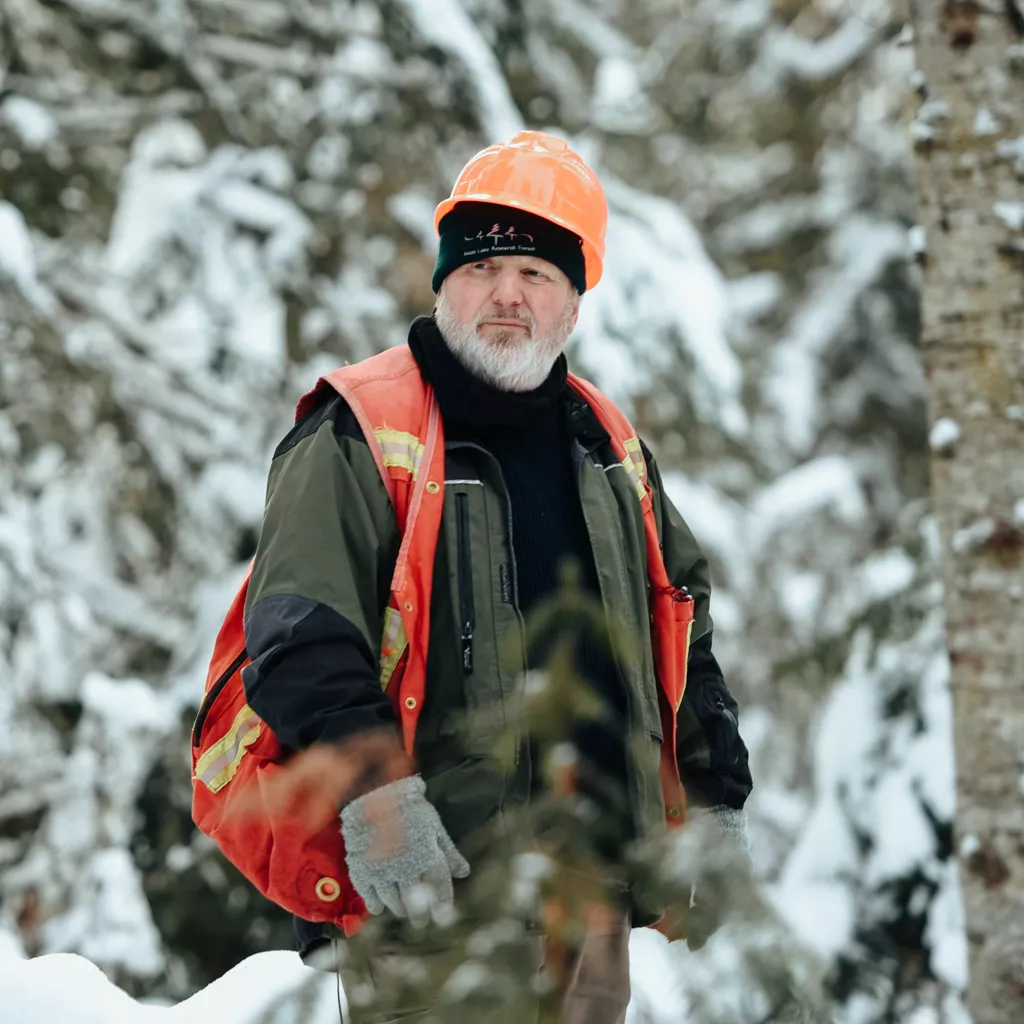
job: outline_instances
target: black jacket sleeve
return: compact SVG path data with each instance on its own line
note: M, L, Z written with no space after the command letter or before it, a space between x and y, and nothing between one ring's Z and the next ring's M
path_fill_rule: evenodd
M341 398L335 395L307 414L279 445L271 465L263 524L247 596L244 621L247 653L253 662L242 671L248 702L287 747L302 749L319 742L336 742L360 732L396 722L391 702L380 686L378 667L382 619L400 539L391 502L355 417Z
M695 599L695 617L688 663L687 687L678 713L677 750L681 778L693 803L706 806L724 805L738 809L742 807L752 788L747 749L740 735L738 707L726 684L712 649L712 622L710 614L711 583L708 563L683 518L666 494L658 468L651 452L643 446L654 497L666 568L673 585L686 586Z
M737 809L742 808L753 787L747 749L740 734L738 706L727 687L712 649L712 634L708 633L693 642L689 654L687 688L679 711L677 748L681 778L692 802L704 806L724 805Z

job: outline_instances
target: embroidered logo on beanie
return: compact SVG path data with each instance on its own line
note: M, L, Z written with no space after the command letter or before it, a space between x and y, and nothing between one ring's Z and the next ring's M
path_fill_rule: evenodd
M500 221L494 223L485 235L482 229L477 231L476 235L464 237L464 242L468 244L477 243L480 248L467 248L462 255L469 257L480 255L511 254L535 254L537 250L534 236L524 232L517 232L515 224L511 224L502 232Z

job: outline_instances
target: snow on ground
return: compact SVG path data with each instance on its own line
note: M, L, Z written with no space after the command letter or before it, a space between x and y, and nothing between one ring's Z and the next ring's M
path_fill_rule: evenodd
M264 952L248 958L212 984L176 1006L157 1006L138 1002L112 983L93 962L77 954L53 954L24 960L14 937L0 930L0 999L4 1024L39 1024L44 1021L65 1024L209 1024L339 1024L339 1000L344 1001L335 976L304 967L295 952ZM633 999L629 1020L645 1024L667 1024L680 1021L684 1005L683 992L664 983L674 970L667 940L651 930L635 931L631 942Z
M213 1020L223 1024L299 1024L337 1024L339 1017L336 978L306 968L295 953L279 951L262 953L248 958L214 983L178 1005L166 1007L141 1004L109 981L96 965L76 954L53 954L27 960L9 954L0 943L0 999L5 1024L39 1024L44 1021L65 1024L205 1024ZM310 1000L299 1019L297 1011L300 993Z

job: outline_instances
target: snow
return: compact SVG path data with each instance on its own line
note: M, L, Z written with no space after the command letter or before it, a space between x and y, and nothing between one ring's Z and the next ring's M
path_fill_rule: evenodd
M849 887L842 879L802 881L799 887L782 887L777 891L770 891L770 895L777 910L803 943L827 957L834 957L841 953L851 941L856 921L856 905ZM815 830L812 834L818 843L825 843L827 834L820 829L827 827L827 819L825 825L820 827L815 821ZM836 817L832 822L838 826L840 820Z
M1024 202L1012 202L1005 201L994 204L993 210L997 217L1009 228L1014 231L1024 231Z
M917 563L901 548L894 548L872 556L862 567L859 577L862 592L866 599L873 602L890 601L910 587L917 574Z
M424 249L428 251L432 250L436 244L436 234L434 226L434 212L436 204L433 196L421 188L412 187L394 195L388 200L388 212L408 231L419 240Z
M233 180L222 183L211 195L211 205L237 223L273 234L284 235L287 243L293 246L301 244L309 235L311 227L307 219L296 210L294 203L248 181Z
M968 858L972 856L981 848L981 844L980 839L976 833L969 833L962 836L959 845L959 851L961 858Z
M855 642L844 680L831 695L819 723L814 751L817 802L797 833L796 845L788 858L778 885L769 890L775 907L803 941L826 956L836 956L851 940L856 918L855 895L844 879L857 871L858 853L850 822L841 805L840 796L848 772L870 761L878 724L879 710L865 671L867 637L862 633Z
M691 529L701 540L701 544L706 554L725 569L724 583L731 588L743 589L751 583L748 535L748 512L738 503L729 499L717 489L704 482L693 479L680 472L669 472L662 476L666 494L683 515Z
M666 938L650 929L633 931L630 938L630 965L632 996L626 1024L667 1024L685 1019L685 1001L681 987L665 983L666 978L672 978L676 971L675 958Z
M869 50L875 41L877 29L873 28L866 18L849 17L830 35L820 41L811 41L792 31L770 30L765 41L764 54L772 64L799 78L812 82L840 75Z
M667 368L673 357L670 339L677 336L694 368L699 386L693 389L702 421L719 423L730 436L743 437L750 425L740 400L742 374L739 361L725 339L726 291L720 272L713 265L691 223L674 203L642 194L608 175L601 175L610 208L604 276L599 287L582 306L577 331L579 355L599 385L613 397L625 401L650 386L651 376ZM680 301L664 303L665 295L685 297ZM622 342L627 337L632 343L628 351Z
M289 1024L295 1020L295 1007L284 1001L307 989L312 998L312 1007L302 1018L303 1024L338 1024L336 980L304 966L294 952L265 952L248 958L210 986L175 1006L159 1007L140 1004L110 982L98 968L86 958L72 954L53 954L26 961L0 953L0 1002L4 1007L4 1024L37 1024L42 1021L59 1021L64 1024L205 1024L214 1019L220 1024Z
M217 517L228 516L238 524L258 527L262 518L266 486L265 475L255 467L246 466L233 462L210 462L199 478L193 513L197 519L212 522Z
M842 456L823 456L794 468L761 490L754 500L751 510L752 529L757 532L757 544L763 544L767 537L794 526L816 512L826 509L847 525L855 525L862 520L866 512L865 503L853 465Z
M940 124L949 120L953 114L947 101L937 98L930 98L921 104L910 127L911 137L915 143L926 144L932 141L936 136Z
M955 782L952 752L952 716L947 659L935 645L942 637L941 609L925 619L915 642L882 648L872 661L870 638L864 629L857 633L841 684L832 692L819 722L814 751L816 801L796 831L797 841L777 884L769 889L773 904L806 943L826 954L836 954L848 946L857 916L857 892L845 883L848 877L864 877L871 887L879 887L920 870L928 877L942 880L938 900L929 906L929 947L936 972L955 988L962 987L965 943L955 862L937 861L936 836L924 808L941 821L952 818ZM924 728L918 732L911 719L900 719L883 732L883 696L893 671L920 682ZM870 834L873 842L864 862L851 828L854 823L860 835ZM875 1019L858 1016L855 1007L848 1006L844 1020Z
M950 120L952 114L952 109L947 101L935 97L927 100L922 104L917 113L917 119L926 124L933 124L938 121Z
M502 70L490 46L486 43L460 3L455 0L402 0L413 22L424 39L434 44L464 66L479 98L482 122L489 144L507 140L523 127L523 119L513 99Z
M363 36L358 36L347 41L336 53L336 63L348 73L371 79L392 71L391 54L387 47L380 41Z
M1013 524L1017 527L1024 527L1024 497L1016 501L1013 507L1012 514L1012 518Z
M174 713L167 701L150 686L140 680L115 680L96 672L90 672L83 678L81 686L81 697L84 709L102 719L104 727L112 732L126 733L136 729L158 732L172 730L174 723Z
M1003 139L998 142L996 148L997 155L1002 159L1012 163L1013 171L1018 178L1024 177L1024 134L1014 139Z
M932 857L935 851L935 838L933 830L925 817L915 790L913 778L907 772L889 771L873 795L873 816L877 826L875 833L877 843L867 863L866 879L871 886L878 886L911 873L915 865Z
M914 737L907 754L907 766L914 776L915 791L937 820L952 821L955 812L956 786L953 734L953 710L949 687L949 662L942 653L935 653L920 673L922 688L921 701L924 729ZM941 635L942 622L936 621L932 630L937 635Z
M781 606L795 635L806 638L813 634L817 615L822 603L825 582L821 574L816 572L798 572L780 573L776 580L776 593Z
M926 929L926 937L931 950L930 965L935 974L956 990L965 990L968 983L968 951L959 870L956 860L949 860L942 866L939 891L930 905Z
M44 297L36 278L36 264L34 248L23 216L19 210L7 201L0 199L0 280L4 276L10 277L26 298L40 305L44 304Z
M5 122L14 128L27 150L39 150L59 136L59 128L54 116L41 104L24 96L10 95L0 105L0 122Z
M994 535L996 531L996 521L990 517L986 517L954 532L950 545L953 552L958 555L966 554L986 544Z
M856 214L849 217L836 232L830 244L836 262L844 266L844 272L829 276L811 290L801 309L793 319L788 334L773 350L773 368L764 385L767 399L774 407L782 423L783 437L797 454L809 450L820 413L818 380L820 361L848 320L859 297L892 263L906 259L906 232L891 222L874 221Z
M156 976L165 966L161 938L151 918L149 906L141 887L139 876L127 848L100 849L90 858L82 877L82 888L95 887L95 893L90 901L95 911L89 914L84 906L46 930L52 934L51 948L59 948L64 941L88 959L110 970L122 969L138 977Z
M204 154L205 147L197 130L185 121L165 121L142 131L133 146L132 161L126 171L124 183L110 231L105 261L113 273L137 269L163 240L174 235L199 193L202 184L199 172L189 168Z
M977 110L973 127L974 134L978 136L989 136L998 134L1000 130L998 122L992 113L988 108L982 107Z
M595 124L607 131L625 134L646 135L657 122L656 112L645 96L639 69L634 59L623 54L617 53L604 56L598 64L595 75L592 103L593 109L592 117Z
M294 952L269 952L252 955L209 986L177 1005L160 1007L137 1002L110 981L96 965L82 955L55 953L25 961L15 946L6 947L0 941L0 1002L4 1007L4 1024L35 1024L48 1019L66 1024L202 1024L215 1019L220 1024L325 1024L338 1024L340 1002L345 1002L334 975L305 967ZM683 1005L681 989L663 984L673 970L673 956L666 940L655 932L640 929L631 936L631 969L634 998L627 1021L663 1024L678 1020ZM484 966L466 964L451 978L449 995L487 982Z
M748 275L729 281L726 286L727 290L727 305L732 318L741 323L749 322L769 313L777 306L784 296L785 287L780 274L768 271Z
M950 449L961 439L962 433L959 424L950 417L942 417L935 422L929 434L929 443L934 451L944 451Z
M642 91L637 70L631 61L622 56L606 56L598 66L595 76L595 104L600 106L605 105L611 107L628 104L636 100Z
M927 253L927 233L926 228L922 225L914 225L909 229L908 236L908 243L911 255L917 257L921 257Z
M915 120L910 124L909 131L910 135L913 141L916 145L925 145L931 142L935 137L935 131L932 126L919 120Z

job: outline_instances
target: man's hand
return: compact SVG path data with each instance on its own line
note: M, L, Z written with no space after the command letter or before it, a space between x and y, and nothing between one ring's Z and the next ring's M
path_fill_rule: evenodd
M268 818L294 822L310 832L317 832L336 821L340 807L388 783L411 775L414 770L412 759L407 756L394 729L383 728L351 737L339 743L322 743L293 755L281 763L266 765L247 786L235 786L232 792L229 813L238 817Z
M371 914L380 914L386 908L399 917L422 918L429 909L454 903L453 878L467 877L471 868L454 845L434 808L425 798L425 784L420 776L414 775L389 783L351 802L341 812L342 834L345 842L350 880Z
M702 949L722 924L730 905L737 905L735 887L749 884L753 867L745 814L726 806L717 806L697 813L686 828L696 830L700 848L698 856L701 864L710 865L699 870L699 881L692 884L688 905L674 906L656 928L671 941L684 940L691 951Z

